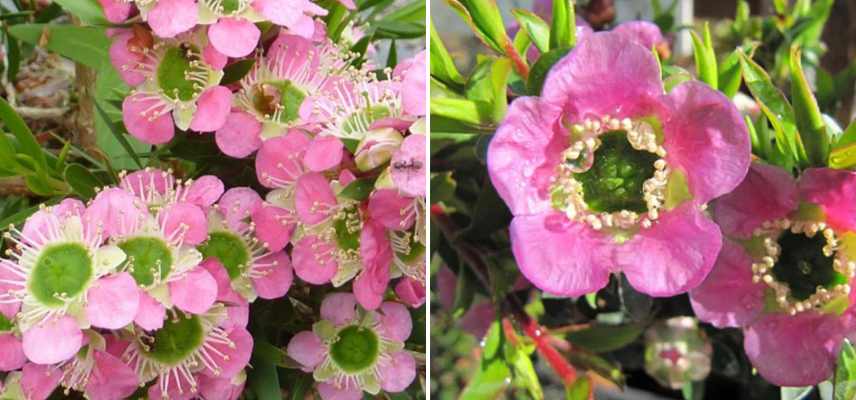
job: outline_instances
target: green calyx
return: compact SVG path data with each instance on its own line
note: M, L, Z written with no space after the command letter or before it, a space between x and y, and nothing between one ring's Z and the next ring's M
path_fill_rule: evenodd
M823 287L829 289L840 284L847 284L847 278L833 268L833 257L824 255L822 250L826 243L826 239L821 234L811 237L786 231L778 238L778 244L781 248L781 253L771 272L776 280L788 285L791 297L801 301L807 299L816 292L818 287Z
M42 304L49 307L59 307L65 303L64 299L74 298L84 292L93 277L93 259L89 252L81 243L62 243L47 246L40 253L32 270L28 285L30 293Z
M172 254L167 244L161 239L153 237L137 237L126 240L118 245L127 255L126 263L129 271L139 285L146 286L152 285L156 281L155 277L162 279L168 276L171 270L173 262Z
M219 231L210 233L208 240L199 247L199 250L202 254L204 258L212 257L216 257L226 269L231 279L236 279L241 276L242 271L248 266L251 261L251 253L245 242L239 236L229 232L223 231Z
M192 77L199 73L200 67L195 65L198 61L197 53L193 48L171 47L165 51L163 58L159 64L157 70L157 82L164 95L174 100L189 101L196 97L202 90L198 82Z
M14 327L14 325L11 320L8 319L4 314L0 313L0 332L6 332L11 331Z
M587 171L574 174L574 178L583 185L583 197L589 209L598 212L614 212L625 210L640 213L647 211L647 205L643 197L643 183L654 175L654 163L659 158L655 154L645 151L634 149L627 140L624 131L611 131L600 136L601 144L595 151L593 165Z
M256 85L253 95L253 105L258 112L277 123L287 124L298 119L300 108L307 94L288 80L283 81L277 81L267 82Z
M376 333L370 329L356 325L349 326L339 331L337 340L330 347L330 355L333 361L344 371L348 373L356 373L367 369L373 366L377 361L380 351L380 340Z
M198 316L180 313L174 318L168 318L161 329L157 330L149 340L148 347L142 351L146 356L164 364L172 366L179 364L201 347L204 341L204 332L202 324Z
M356 206L345 208L337 217L334 221L333 225L336 235L336 239L338 247L345 250L354 250L359 251L360 244L361 226L360 213Z

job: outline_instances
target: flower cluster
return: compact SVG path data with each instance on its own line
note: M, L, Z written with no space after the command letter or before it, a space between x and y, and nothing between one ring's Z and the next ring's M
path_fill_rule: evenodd
M254 341L246 329L249 297L238 296L232 287L238 286L214 258L203 261L206 243L211 243L209 229L223 202L235 189L225 193L222 181L210 175L182 182L166 171L148 169L122 175L119 186L102 189L87 205L72 198L39 210L19 230L12 227L5 237L12 245L0 263L0 294L3 361L0 370L17 371L7 376L5 391L22 391L28 399L45 399L57 386L84 393L88 398L123 399L145 386L150 398L221 398L222 392L240 394ZM273 255L263 269L249 269L241 275L252 279L257 296L277 297L286 294L293 280L288 257Z

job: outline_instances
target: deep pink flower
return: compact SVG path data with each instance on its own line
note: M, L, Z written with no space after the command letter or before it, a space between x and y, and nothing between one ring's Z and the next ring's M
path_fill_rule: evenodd
M537 287L554 294L576 297L605 287L610 273L623 271L636 289L654 296L668 296L687 291L701 283L711 269L721 246L720 229L701 212L700 206L736 187L748 169L750 148L748 134L739 113L725 96L698 82L685 82L665 94L657 63L649 50L614 32L594 33L555 65L546 78L541 98L525 97L515 100L488 148L488 166L492 182L515 216L510 228L513 252L523 274Z
M852 287L856 258L856 208L856 173L822 168L808 168L796 182L786 171L777 167L754 162L743 184L713 203L714 215L727 237L714 269L702 285L690 292L691 303L699 318L718 327L741 327L744 331L744 348L754 366L765 379L780 386L798 386L813 385L831 376L839 344L852 323L856 310L852 305Z
M364 391L375 395L382 389L387 392L399 392L405 390L415 379L415 361L410 353L403 350L404 342L410 335L412 327L409 311L403 305L386 301L375 311L367 311L359 307L353 294L345 293L332 293L325 298L321 306L321 321L314 324L312 331L303 331L294 336L289 343L287 349L289 356L301 364L305 371L312 371L322 398L326 400L348 398L360 395ZM354 352L355 348L367 351Z

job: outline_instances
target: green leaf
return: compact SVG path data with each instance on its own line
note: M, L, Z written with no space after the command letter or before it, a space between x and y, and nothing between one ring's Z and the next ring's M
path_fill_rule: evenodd
M38 142L24 121L4 98L0 98L0 116L5 126L16 138L22 152L33 160L35 171L47 173L48 167L42 146Z
M69 164L64 171L64 176L65 180L71 187L74 192L80 196L84 201L94 197L96 193L96 188L103 184L96 176L85 167L79 164Z
M83 22L90 25L108 25L109 23L105 17L102 9L97 0L55 0L54 2L59 4L60 6L71 14L77 17Z
M484 341L481 366L460 395L459 400L481 400L494 398L508 386L511 376L511 372L500 351L503 349L504 337L500 323L495 320L489 329Z
M21 56L20 46L18 40L8 34L8 29L5 29L7 33L6 49L7 51L7 65L6 74L8 82L13 82L16 80L17 74L20 68Z
M702 400L704 397L704 381L691 381L684 384L682 388L682 393L684 400Z
M776 132L776 143L780 152L794 162L803 165L807 163L807 155L798 135L794 113L793 109L784 96L772 82L769 75L756 63L741 53L741 64L744 80L750 91Z
M693 30L691 34L693 44L694 58L697 74L700 80L706 83L714 89L718 89L718 78L716 56L713 48L709 26L706 22L704 30L704 37L703 41Z
M466 90L466 97L471 100L479 104L487 104L490 108L490 114L488 122L498 123L504 118L507 108L508 101L506 96L507 86L507 82L511 75L511 61L505 57L495 58L489 57L485 57L478 65L470 78Z
M362 201L368 198L374 188L376 177L371 178L365 178L357 179L348 184L339 194L340 196L357 201Z
M534 349L527 351L526 346L515 346L507 342L505 348L505 357L508 364L512 367L514 379L517 384L525 388L533 399L543 399L544 395L537 372L531 359L530 355Z
M102 65L109 65L108 52L110 41L105 34L105 29L98 27L83 27L67 25L49 24L23 24L10 27L8 32L13 36L32 45L40 45L51 51L92 68L100 70Z
M489 47L501 54L505 54L511 45L510 39L507 35L501 14L495 0L446 0L449 5L460 15L471 28L478 38Z
M856 350L848 339L845 339L842 344L841 349L838 355L834 379L834 400L853 400L856 396Z
M432 97L430 104L431 114L448 118L466 123L476 125L488 123L492 117L492 105L488 103L462 99L439 97Z
M735 49L735 50L722 60L718 67L718 71L719 73L717 81L719 90L729 98L733 98L740 88L741 80L740 50Z
M601 353L621 349L636 340L644 332L644 325L636 323L624 325L611 325L596 323L586 329L574 332L568 334L568 339L574 344L596 353Z
M519 24L526 32L538 50L542 53L546 53L550 48L550 27L542 18L530 11L523 9L513 9L512 14Z
M544 81L552 66L567 54L570 50L570 48L561 48L559 49L554 49L541 55L530 71L527 83L527 90L530 95L540 95Z
M566 389L566 400L589 400L592 391L591 382L587 376L580 376L570 385Z
M576 41L576 32L574 4L569 0L553 0L552 17L553 18L550 30L549 42L551 50L555 49L574 48Z
M801 139L805 146L809 161L814 166L826 166L829 153L829 147L830 139L818 105L803 71L799 47L792 46L790 56L791 92L794 114Z
M403 6L396 7L395 10L384 16L382 20L405 22L413 22L424 23L426 15L426 2L423 0L414 0Z
M376 24L375 37L379 39L410 39L419 38L424 36L425 28L424 23L418 22L381 21Z
M248 385L256 396L257 400L281 400L282 397L277 369L275 365L267 361L262 357L255 354L251 363L254 367L248 370Z
M457 69L442 40L436 31L432 21L430 24L430 72L433 77L447 84L457 84L462 85L465 81Z
M106 126L106 128L140 169L144 166L141 160L134 149L125 133L126 131L120 122L112 122L100 104L96 102L95 106L97 113L97 115Z
M231 84L239 81L247 75L253 67L255 63L255 58L250 58L233 63L227 66L223 70L224 74L220 84L225 85Z

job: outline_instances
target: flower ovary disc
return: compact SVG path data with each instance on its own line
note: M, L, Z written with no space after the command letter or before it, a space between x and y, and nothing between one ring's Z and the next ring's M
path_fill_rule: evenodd
M354 325L345 328L339 331L337 340L330 347L330 355L332 359L341 369L347 373L356 373L368 369L374 365L379 355L380 342L376 333L370 329L364 327Z
M212 257L216 257L221 263L227 271L231 279L238 278L251 261L250 252L245 243L240 237L232 233L223 231L211 232L208 239L199 249L204 258Z
M180 313L174 318L168 318L161 329L157 330L151 337L144 337L143 340L147 342L148 349L143 351L147 356L159 362L172 366L180 364L192 354L203 344L204 338L203 327L199 317Z
M117 245L127 254L126 264L130 267L129 271L139 285L146 286L152 285L156 280L155 278L163 279L170 273L173 261L171 251L165 242L159 238L149 237L135 237L127 240Z
M43 304L50 307L62 306L65 302L63 298L67 299L76 297L84 291L93 276L93 260L88 251L82 244L74 243L62 243L48 246L43 249L32 270L29 285L29 290L36 299Z

